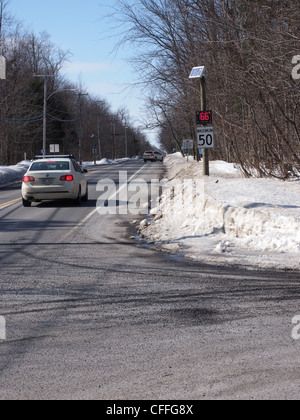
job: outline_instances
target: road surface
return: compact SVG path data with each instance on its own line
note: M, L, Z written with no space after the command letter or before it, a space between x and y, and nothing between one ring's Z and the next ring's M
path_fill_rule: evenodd
M160 399L200 400L205 399L298 399L300 394L300 341L292 339L292 318L300 313L300 273L246 271L241 268L215 267L186 261L139 246L130 237L134 234L132 222L136 215L100 216L95 211L97 197L96 184L102 178L118 179L119 170L128 171L129 178L135 174L148 180L162 176L162 165L131 161L120 165L92 169L88 175L90 186L90 201L78 207L68 203L48 203L34 204L30 209L21 206L19 186L0 190L0 236L1 295L0 314L6 321L6 340L0 340L0 399Z

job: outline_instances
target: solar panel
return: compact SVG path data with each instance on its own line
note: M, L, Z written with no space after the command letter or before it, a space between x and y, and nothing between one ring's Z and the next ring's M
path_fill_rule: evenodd
M203 66L199 67L194 67L191 73L189 78L192 79L197 78L201 78L206 76L206 68Z

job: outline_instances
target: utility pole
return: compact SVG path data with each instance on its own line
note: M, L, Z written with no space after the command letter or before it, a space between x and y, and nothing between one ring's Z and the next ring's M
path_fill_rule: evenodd
M112 160L115 160L116 158L116 123L114 120L112 123Z
M44 78L44 97L43 116L43 155L45 156L47 152L46 148L47 146L47 105L48 85L48 78L46 75Z
M101 118L100 108L100 104L103 104L103 101L96 101L98 109L97 112L97 134L98 144L99 160L101 161L103 157L102 143L101 140L101 122L100 118Z
M53 79L54 75L34 75L34 77L39 77L44 79L44 95L43 114L43 155L45 156L47 152L47 107L47 103L48 97L47 99L48 93L48 79L52 77Z
M128 141L127 130L128 128L126 122L125 123L125 158L129 157L128 156Z
M88 96L88 94L85 94L81 92L78 92L78 97L79 115L79 128L78 132L79 142L79 160L80 164L82 164L83 156L82 151L83 133L82 114L82 97L84 96Z
M100 115L98 112L97 117L97 130L98 142L99 156L99 160L101 161L103 157L102 148L100 132L101 125L100 124Z

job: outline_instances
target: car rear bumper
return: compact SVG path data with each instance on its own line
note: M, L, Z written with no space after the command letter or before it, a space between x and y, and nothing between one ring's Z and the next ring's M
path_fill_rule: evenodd
M161 159L150 158L144 157L144 159L143 157L144 161L159 162L163 162L163 160Z
M74 185L71 186L71 188L66 188L66 186L50 186L46 188L42 187L24 186L23 183L22 190L22 196L25 200L30 201L58 200L61 199L76 199L78 195L78 188Z

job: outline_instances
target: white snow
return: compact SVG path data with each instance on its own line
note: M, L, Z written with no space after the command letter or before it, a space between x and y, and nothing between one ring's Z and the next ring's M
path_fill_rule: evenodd
M99 161L95 161L97 166L108 165L114 165L119 164L132 159L128 158L122 158L113 160L111 159L104 158ZM83 167L90 166L94 166L95 164L94 162L83 162L82 165ZM135 161L135 158L131 158L134 159Z
M17 165L7 166L0 166L0 186L5 186L15 182L21 181L23 177L27 171L32 161L21 161ZM118 159L114 160L106 159L107 158L97 161L96 164L97 166L108 165L112 165L119 164L125 161L129 160L129 158ZM82 166L86 167L89 166L93 166L95 162L84 162Z
M156 208L152 210L148 227L145 223L140 228L142 236L155 246L170 252L179 251L188 258L209 263L242 265L246 267L290 269L300 269L300 179L285 181L275 179L245 178L236 165L220 161L210 162L211 177L203 177L203 165L191 160L187 162L180 153L166 157L167 175L168 179L167 186Z
M2 186L10 184L19 181L21 181L25 173L26 173L31 162L27 161L22 161L16 165L10 166L0 166L0 186Z

